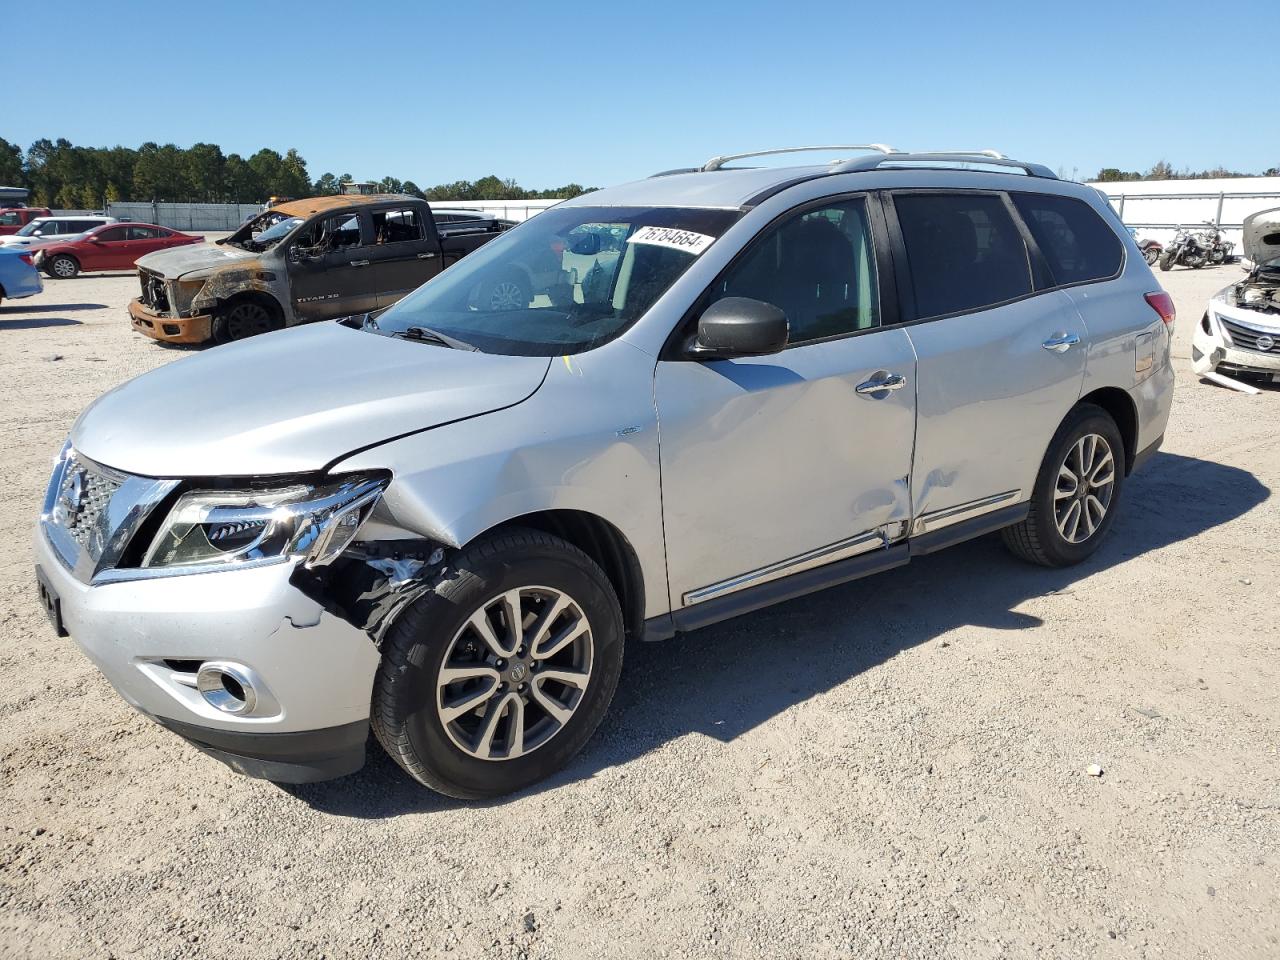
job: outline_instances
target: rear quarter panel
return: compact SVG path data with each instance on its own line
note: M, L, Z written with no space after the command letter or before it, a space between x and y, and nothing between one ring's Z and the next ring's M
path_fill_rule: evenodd
M1070 287L1066 291L1083 317L1088 329L1089 339L1082 395L1106 387L1117 387L1127 392L1135 404L1138 428L1136 451L1142 451L1164 433L1171 408L1174 374L1171 362L1171 336L1162 319L1144 298L1145 294L1162 289L1126 230L1121 236L1125 246L1126 260L1120 276L1113 280Z

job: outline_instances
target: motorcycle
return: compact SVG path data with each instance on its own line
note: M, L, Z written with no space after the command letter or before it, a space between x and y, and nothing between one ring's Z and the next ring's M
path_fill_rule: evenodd
M1232 262L1233 258L1232 253L1234 244L1224 239L1221 232L1216 225L1206 220L1206 229L1200 232L1199 237L1201 244L1206 249L1206 262L1216 265Z
M1176 263L1197 270L1207 265L1218 265L1232 261L1234 244L1223 239L1222 234L1214 223L1206 221L1206 229L1194 233L1179 226L1174 239L1158 258L1161 271L1169 271Z
M1164 249L1158 260L1161 271L1168 272L1176 263L1194 269L1199 269L1207 263L1208 252L1199 235L1193 234L1188 230L1178 226L1176 234L1171 244Z
M1137 232L1134 228L1129 228L1129 232L1135 241L1145 261L1149 265L1155 265L1163 250L1163 245L1158 241L1150 239L1139 239Z

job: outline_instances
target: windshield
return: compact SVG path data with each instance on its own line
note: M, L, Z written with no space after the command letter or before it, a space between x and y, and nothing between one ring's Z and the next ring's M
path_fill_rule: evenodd
M251 251L264 251L272 247L282 240L295 228L304 222L304 218L289 216L278 211L268 211L253 218L224 242Z
M365 325L375 333L424 339L423 331L461 342L483 352L516 355L551 356L583 352L617 337L638 319L742 213L735 210L574 206L550 209L488 243Z
M33 220L17 231L17 236L27 237L36 235L38 231L44 230L48 231L52 225L47 221L37 220Z

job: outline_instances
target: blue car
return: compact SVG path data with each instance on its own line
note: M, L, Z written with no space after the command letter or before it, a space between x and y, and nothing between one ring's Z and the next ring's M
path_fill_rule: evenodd
M24 250L0 248L0 304L6 298L18 298L27 297L42 292L43 285L39 272L33 264L33 254Z

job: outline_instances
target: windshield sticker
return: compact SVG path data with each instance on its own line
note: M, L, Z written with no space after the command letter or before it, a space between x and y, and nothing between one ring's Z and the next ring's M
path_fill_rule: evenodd
M661 246L684 251L694 256L701 255L714 241L715 237L693 232L674 228L646 226L639 229L628 239L627 243L641 243Z

